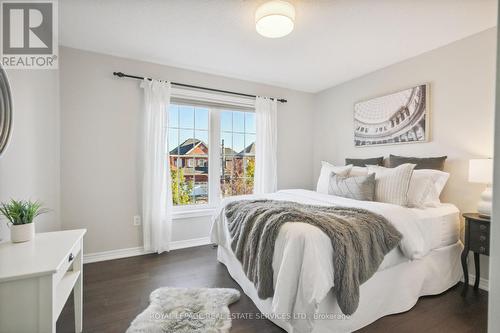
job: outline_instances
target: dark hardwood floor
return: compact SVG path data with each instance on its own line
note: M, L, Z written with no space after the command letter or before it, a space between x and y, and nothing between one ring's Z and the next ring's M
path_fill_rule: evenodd
M84 265L84 332L115 333L124 332L136 315L147 307L149 294L156 288L164 286L187 287L230 287L240 289L236 282L232 280L225 267L216 261L216 249L208 246L173 251L159 255L147 255ZM487 293L483 291L474 292L471 287L466 298L460 296L462 285L457 285L441 295L423 297L412 310L404 313L385 317L364 328L358 332L419 332L431 333L435 332L472 333L486 332L487 316ZM267 333L284 331L269 321L265 320L249 320L239 319L233 321L232 333L252 332ZM70 297L57 323L57 333L74 332L73 309L73 301ZM257 309L250 299L242 293L241 299L229 307L232 313L258 313Z

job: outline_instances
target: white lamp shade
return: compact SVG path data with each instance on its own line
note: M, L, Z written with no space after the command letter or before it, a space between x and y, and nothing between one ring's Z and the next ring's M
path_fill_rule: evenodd
M473 183L491 184L493 177L493 159L473 159L469 161L469 181Z
M256 29L258 33L265 37L272 38L279 38L287 35L294 29L295 11L294 6L288 2L280 0L274 0L272 1L268 1L257 8L255 16Z

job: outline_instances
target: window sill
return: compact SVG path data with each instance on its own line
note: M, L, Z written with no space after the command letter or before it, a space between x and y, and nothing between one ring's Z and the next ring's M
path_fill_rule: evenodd
M216 212L216 208L211 207L207 207L207 208L186 209L174 210L173 215L173 220L178 220L190 218L205 217L210 217Z

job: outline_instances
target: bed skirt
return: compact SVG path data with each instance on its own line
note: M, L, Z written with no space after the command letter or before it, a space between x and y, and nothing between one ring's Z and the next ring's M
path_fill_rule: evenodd
M376 273L360 287L360 300L358 309L352 316L348 317L341 312L335 297L331 291L319 305L318 310L315 315L308 314L308 319L301 319L307 314L282 314L273 312L271 298L264 300L259 299L255 288L245 275L239 262L232 251L222 246L218 246L218 260L226 266L231 276L251 299L262 313L273 322L290 333L304 333L296 331L289 320L310 320L314 321L313 333L352 332L369 324L384 316L407 311L413 307L421 296L440 294L459 282L462 274L460 256L463 246L460 241L455 244L434 250L421 259L404 262Z

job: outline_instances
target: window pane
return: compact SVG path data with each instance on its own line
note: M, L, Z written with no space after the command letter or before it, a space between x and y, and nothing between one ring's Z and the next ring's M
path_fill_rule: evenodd
M200 149L204 151L203 154L206 155L208 151L203 148L208 148L209 138L209 136L208 131L200 130L196 130L195 133L195 138L200 141L201 141L201 144ZM199 153L198 151L197 154Z
M181 168L176 172L171 170L172 178L172 185L173 205L184 205L193 203L193 183L192 176L185 176L185 169Z
M198 129L208 130L208 122L209 124L208 117L208 109L200 108L196 108L195 111L195 128Z
M231 187L230 178L229 176L223 176L225 177L221 177L221 182L220 180L221 188L221 193L222 197L227 197L232 195Z
M245 132L248 133L256 133L256 126L255 117L255 113L251 112L245 112Z
M232 178L232 195L242 195L246 194L245 187L245 178L241 177L235 177L237 178Z
M245 121L244 112L233 112L233 131L238 132L243 132L245 131L245 127L244 125Z
M179 132L179 142L180 154L184 154L183 149L187 149L186 145L188 145L192 143L191 140L193 139L194 135L194 130L180 129Z
M168 133L168 148L169 152L172 156L172 154L178 155L179 138L179 130L175 128L169 128Z
M171 176L172 196L172 200L174 205L178 205L179 203L179 193L178 188L179 190L178 183L178 171L176 167L172 167L173 159L171 156Z
M254 178L247 178L249 177L245 178L245 194L253 194Z
M245 144L244 139L245 141L245 135L243 134L237 133L233 133L233 150L238 154L243 153L244 147L245 149Z
M184 166L180 170L179 175L179 195L181 199L179 204L182 205L194 203L193 191L194 189L194 169L189 166L193 163L191 159L184 159Z
M222 197L237 195L249 194L253 193L253 187L255 163L255 141L256 137L255 130L255 114L253 113L232 111L221 112L221 158L220 165L221 175L220 184Z
M245 134L245 155L255 155L255 143L256 135L254 134Z
M170 153L170 162L172 181L172 192L174 205L183 205L208 203L208 160L209 156L208 151L209 134L208 130L209 118L209 114L208 109L191 106L182 106L172 105L169 110L168 148ZM178 110L177 115L174 110Z
M231 132L232 130L232 112L224 111L220 113L221 123L221 130L223 131L227 131Z
M232 147L232 133L223 132L221 135L221 141L220 145L221 149L221 157L220 155L221 160L220 165L221 173L221 177L228 175L230 176L232 172L232 160L235 153ZM224 191L221 192L224 193Z
M177 105L170 105L169 110L169 127L177 127L179 126L178 107Z
M195 175L195 179L193 193L196 203L200 204L201 203L208 203L208 156L205 158L196 158L195 161L194 171Z
M221 145L225 146L224 147L232 149L232 133L230 132L222 132L221 135Z
M252 194L253 192L254 179L255 167L255 157L251 156L253 157L244 157L244 161L245 181L245 194Z
M221 155L228 156L232 157L235 153L232 147L233 147L232 140L232 133L223 132L222 134L221 132L221 144L220 142L221 150Z
M194 128L194 107L190 106L179 106L179 119L180 127L183 128Z
M244 177L243 158L240 156L235 156L233 160L233 165L232 176L233 178Z

